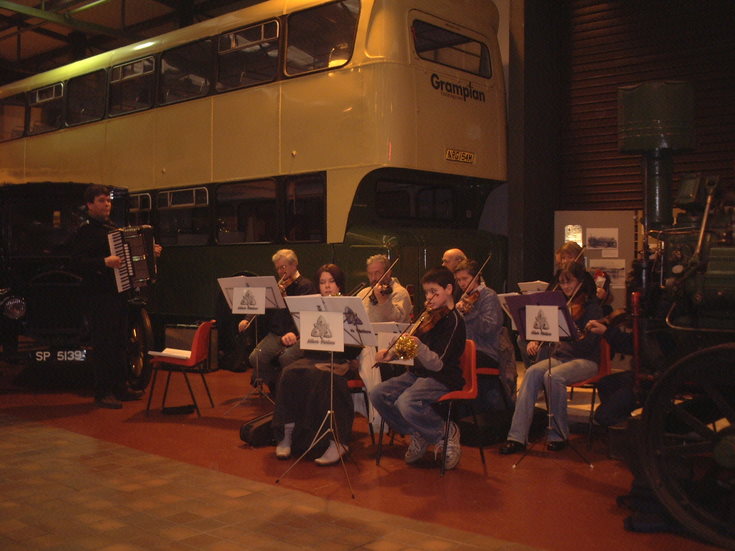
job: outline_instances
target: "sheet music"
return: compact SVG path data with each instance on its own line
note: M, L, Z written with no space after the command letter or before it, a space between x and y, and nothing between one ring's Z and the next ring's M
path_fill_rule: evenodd
M282 309L287 307L274 276L233 276L235 277L218 278L218 283L231 311L233 307L233 288L256 287L261 287L266 289L265 297L266 303L265 305L266 309Z
M370 321L361 299L357 297L330 296L324 297L319 295L286 297L286 302L296 325L300 329L300 312L308 311L331 312L340 312L343 316L343 323L345 335L345 345L358 346L377 346L377 341Z

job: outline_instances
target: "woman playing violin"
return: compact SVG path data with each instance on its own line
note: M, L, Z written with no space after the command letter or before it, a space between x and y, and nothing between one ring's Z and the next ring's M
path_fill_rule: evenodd
M582 339L574 341L563 341L557 344L545 344L541 349L541 343L534 341L528 342L527 351L530 356L535 356L536 362L527 369L517 398L515 410L506 443L500 448L500 453L505 455L522 451L526 446L535 404L539 392L544 386L551 405L555 423L548 435L548 450L559 451L566 447L568 432L566 386L586 379L597 373L599 357L599 335L590 332ZM590 274L579 263L570 263L558 273L559 287L567 298L575 323L582 331L589 321L602 318L602 311L596 295L595 284ZM551 373L549 377L549 349L551 349Z
M458 265L454 272L455 280L463 293L456 307L463 316L466 328L467 338L475 341L477 348L477 366L499 368L499 355L500 339L503 327L503 314L498 297L495 291L486 286L479 275L479 263L473 260L464 260Z
M446 468L454 468L459 461L461 452L459 431L455 424L451 425L448 443L443 442L443 420L433 406L441 396L451 390L462 389L464 382L460 366L460 358L464 350L466 336L464 322L454 306L453 294L455 285L454 276L446 267L430 269L422 278L422 285L427 301L427 308L440 313L429 316L430 322L420 325L413 337L419 348L413 364L405 373L381 383L370 391L369 395L371 403L393 430L399 434L410 435L411 441L404 457L406 463L414 463L422 459L429 445L434 444L435 457L441 457L441 452L446 449ZM378 362L390 361L395 358L394 350L380 350L375 357Z

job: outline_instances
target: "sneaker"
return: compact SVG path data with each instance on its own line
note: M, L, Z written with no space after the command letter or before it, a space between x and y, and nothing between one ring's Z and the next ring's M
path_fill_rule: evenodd
M277 443L275 452L277 459L287 459L291 456L292 434L294 429L295 423L291 422L284 425L284 436L282 440Z
M454 422L450 422L450 427L449 432L448 443L446 447L446 459L445 466L446 470L454 469L460 461L461 454L460 437L460 432L457 426ZM435 459L443 460L442 454L444 453L444 441L442 438L435 446Z
M320 466L325 466L332 465L338 462L342 456L348 452L349 450L346 445L336 444L334 440L331 440L328 448L321 457L315 459L315 463Z
M96 406L101 408L112 409L122 409L123 405L121 401L117 399L114 395L110 394L105 396L96 398L94 404Z
M411 464L420 460L424 455L428 446L428 442L419 434L413 434L411 437L411 441L405 454L404 459L407 464Z

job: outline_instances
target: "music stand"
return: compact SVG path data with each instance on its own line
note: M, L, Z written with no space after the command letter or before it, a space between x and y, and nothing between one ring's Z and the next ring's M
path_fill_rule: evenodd
M507 296L506 301L512 317L519 332L527 342L534 341L541 341L542 347L545 343L549 348L547 357L548 365L546 376L550 388L551 384L552 356L556 345L562 340L572 341L580 339L580 334L567 305L567 299L562 291L549 291L523 295ZM545 392L547 408L547 441L549 431L555 428L560 435L561 431L552 411L552 392ZM570 448L592 469L593 465L571 443L567 442ZM513 468L517 467L534 446L535 442L528 446Z
M258 351L259 337L258 315L264 313L265 309L284 309L286 306L277 283L273 276L237 276L225 278L219 278L218 282L228 305L234 314L244 314L250 316L255 322L255 350ZM254 367L253 382L254 390L243 398L229 409L226 414L252 396L266 398L272 405L274 400L263 390L264 380L260 377L259 360L260 355L256 354L256 363Z
M345 344L354 344L358 346L376 345L375 337L362 301L356 297L324 297L318 295L312 296L287 297L286 301L301 335L301 348L305 350L321 350L330 352L330 388L329 407L309 446L275 482L279 483L319 442L331 434L338 451L343 447L334 419L334 351L344 351ZM356 499L344 461L344 454L339 454L339 460L346 477L352 498ZM329 336L325 337L325 330L329 332ZM341 330L332 328L338 325Z

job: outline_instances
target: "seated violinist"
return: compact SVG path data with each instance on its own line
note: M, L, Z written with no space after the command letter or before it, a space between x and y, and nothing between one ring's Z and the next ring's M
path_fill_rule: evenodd
M566 447L568 438L567 399L566 386L586 379L597 373L599 357L599 334L589 333L581 340L552 343L529 342L526 350L537 361L527 369L516 400L515 410L506 443L500 448L500 453L504 455L515 453L525 449L533 416L534 407L540 390L545 387L554 423L548 435L547 450L558 451ZM589 321L601 318L602 314L592 277L580 264L571 262L556 275L560 289L568 299L573 318L579 330L583 330ZM549 376L549 354L552 368Z
M477 349L477 367L500 369L500 376L496 379L480 378L480 396L479 405L484 410L493 410L506 409L512 404L515 393L517 374L515 362L510 351L510 342L506 341L508 355L503 352L503 329L504 315L497 295L494 290L486 286L481 276L479 263L473 260L466 260L459 263L454 273L456 282L463 293L456 307L463 317L466 328L467 338L475 341Z
M256 370L253 378L260 378L274 394L280 369L272 364L272 360L277 358L281 369L302 356L302 352L298 344L298 333L288 309L283 309L267 309L264 318L264 323L260 326L265 328L267 334L259 341L249 357L249 364ZM312 282L301 275L298 269L298 260L295 253L288 249L282 249L273 254L272 261L279 278L278 284L284 296L292 296L314 294L314 289ZM244 319L238 325L239 332L243 332L248 329L251 319ZM254 384L258 381L253 380Z
M503 313L498 297L494 290L486 286L479 273L479 263L473 260L466 260L459 263L454 272L456 282L463 293L456 307L463 317L466 328L467 338L475 341L477 349L477 366L499 368L499 357L500 341L503 325Z
M272 427L277 442L276 455L279 459L287 459L293 451L300 454L307 450L314 439L320 435L316 431L329 429L329 425L321 426L326 414L330 408L331 352L306 351L303 358L297 360L284 368L278 384ZM340 445L331 437L324 437L312 450L317 464L322 466L336 464L348 450L346 443L350 438L354 415L351 395L346 381L357 365L351 360L357 356L361 349L356 347L349 347L342 353L334 354L334 366L335 370L333 396L334 426ZM345 277L341 269L332 263L320 267L316 274L320 295L325 296L335 296L344 293Z
M414 463L422 459L429 445L434 444L435 457L439 458L446 449L446 468L451 469L458 464L461 453L459 428L451 422L448 443L443 440L443 420L433 406L441 396L452 390L460 390L465 383L459 361L464 351L466 336L464 322L454 306L454 275L445 267L430 269L422 278L422 285L426 298L427 310L411 328L408 338L417 347L413 366L409 366L406 372L381 383L369 393L370 401L390 427L399 434L410 435L411 441L404 457L406 463ZM391 361L397 357L394 344L391 348L378 351L375 359L379 362Z

